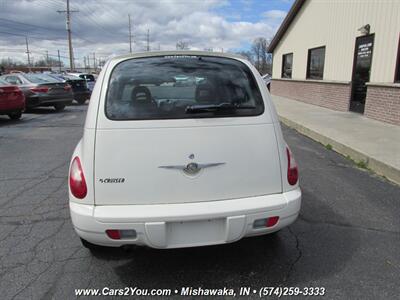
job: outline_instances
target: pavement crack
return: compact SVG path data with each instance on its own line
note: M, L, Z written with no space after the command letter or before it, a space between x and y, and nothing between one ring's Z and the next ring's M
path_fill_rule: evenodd
M298 236L293 232L290 226L288 227L287 227L292 236L295 238L296 245L295 246L298 254L294 261L290 264L289 269L283 280L285 282L289 279L293 272L295 266L301 258L302 256L302 251L300 248L300 244Z
M300 214L299 219L307 223L321 225L328 225L345 228L349 228L357 230L371 231L385 233L391 234L398 235L400 232L396 231L387 230L374 228L370 227L359 226L346 223L333 222L325 221L320 221L308 219L301 215Z

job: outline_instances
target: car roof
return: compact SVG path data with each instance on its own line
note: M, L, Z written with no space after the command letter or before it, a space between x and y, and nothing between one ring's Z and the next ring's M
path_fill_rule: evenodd
M168 56L207 56L218 57L238 59L246 59L246 58L242 56L237 54L217 52L203 51L178 51L174 50L176 51L161 51L141 52L135 53L116 56L115 56L109 59L112 60L120 60L132 58L143 58L147 57Z

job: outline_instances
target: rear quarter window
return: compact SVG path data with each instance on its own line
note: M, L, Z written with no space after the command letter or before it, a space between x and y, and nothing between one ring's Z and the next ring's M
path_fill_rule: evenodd
M105 105L105 115L112 120L137 120L170 119L201 118L256 116L262 114L264 110L263 100L254 77L250 69L243 63L234 59L203 56L182 56L178 55L131 59L119 63L113 70L109 79Z

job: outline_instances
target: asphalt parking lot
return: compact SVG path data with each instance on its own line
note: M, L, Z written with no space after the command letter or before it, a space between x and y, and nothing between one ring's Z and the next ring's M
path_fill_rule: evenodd
M22 121L11 121L5 116L0 116L0 218L1 222L0 241L0 289L1 299L75 299L74 288L130 287L179 289L186 286L210 288L228 288L251 287L257 289L264 286L322 287L326 289L325 299L392 299L400 295L400 188L369 172L356 167L352 162L288 128L284 128L284 134L294 153L299 165L303 192L303 204L300 218L292 225L274 236L250 238L229 245L171 250L158 250L139 248L126 251L119 249L109 249L92 254L81 245L73 230L69 216L67 196L67 173L70 156L81 135L87 106L71 106L61 113L56 113L50 108L39 109L24 115Z

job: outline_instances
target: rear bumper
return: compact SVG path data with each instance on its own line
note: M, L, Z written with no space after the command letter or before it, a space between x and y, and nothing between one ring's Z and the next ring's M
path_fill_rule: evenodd
M174 248L199 246L228 243L236 241L244 237L271 233L289 225L295 221L299 213L301 204L301 190L299 189L281 194L219 201L177 204L143 205L97 206L87 205L70 202L70 211L73 225L78 235L89 242L100 245L116 247L129 244L144 245L155 248ZM106 229L135 230L137 234L135 238L116 240L111 239L105 234ZM279 215L279 222L271 228L254 228L253 224L255 220L266 218Z

